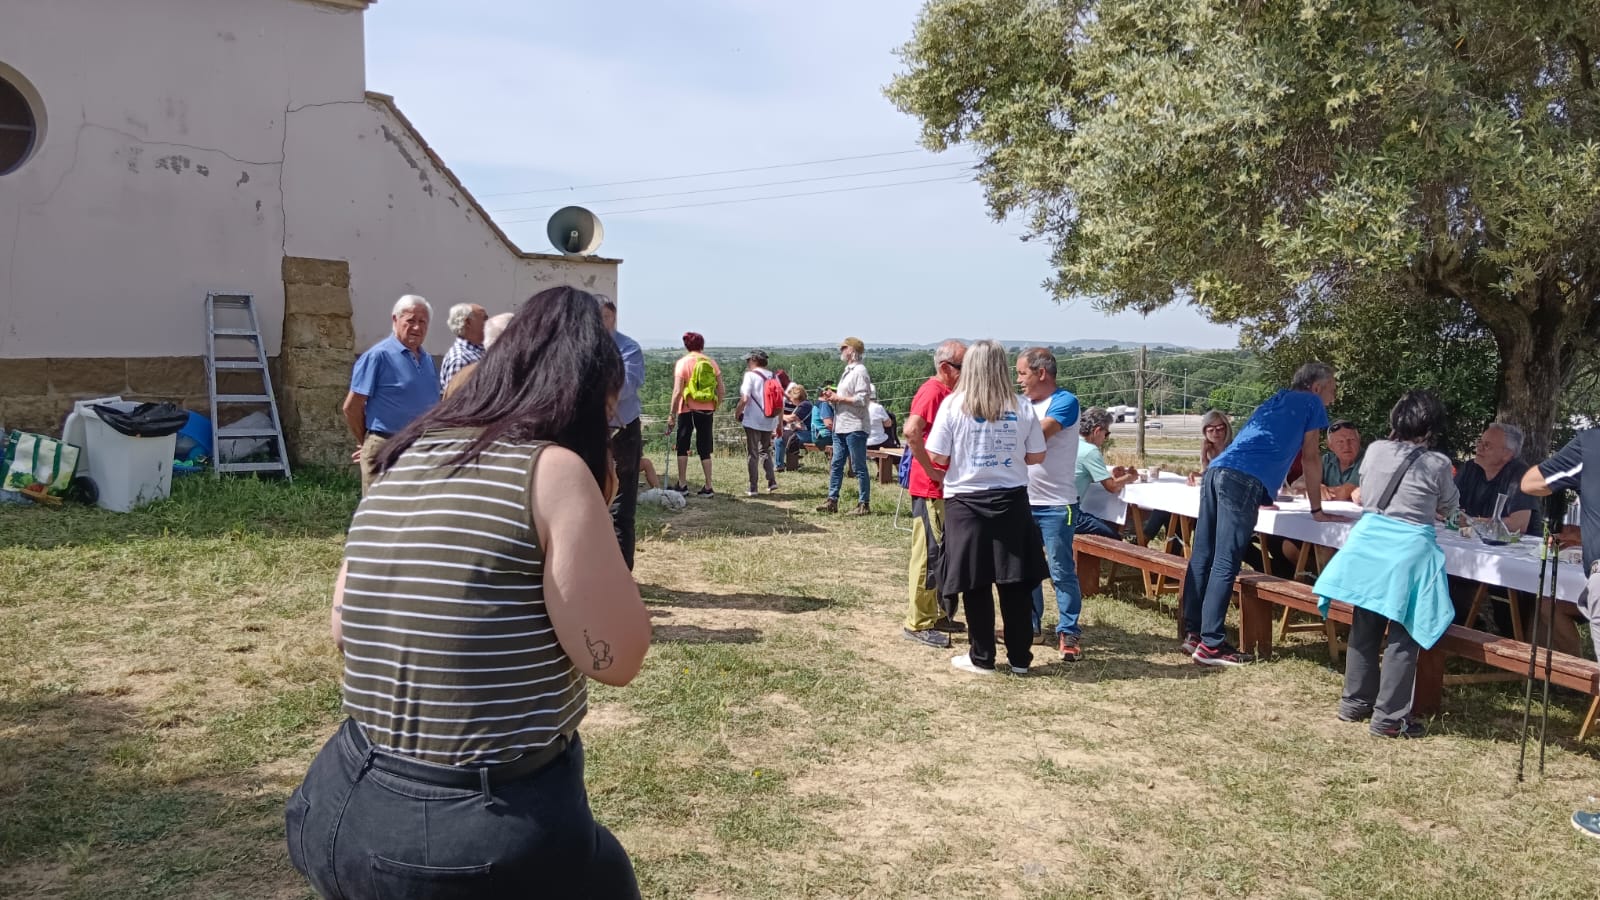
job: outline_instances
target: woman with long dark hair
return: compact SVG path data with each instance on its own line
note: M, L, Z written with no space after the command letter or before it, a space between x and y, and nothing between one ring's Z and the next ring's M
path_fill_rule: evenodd
M562 286L541 292L526 302L468 381L386 444L376 480L355 513L334 595L332 631L344 654L344 723L318 755L286 808L290 860L322 895L348 898L565 896L638 897L632 866L617 840L591 817L583 782L583 749L577 731L587 709L586 677L624 686L637 674L650 641L650 621L612 533L607 503L618 488L608 448L608 414L624 381L620 358L592 294Z
M945 520L939 584L949 609L958 594L966 607L970 652L951 660L953 667L976 675L996 672L994 624L994 589L998 590L1009 667L1014 674L1026 674L1032 661L1032 590L1049 574L1040 531L1029 504L1027 466L1040 464L1046 456L1045 439L1031 402L1015 393L1006 349L993 339L975 342L966 352L958 388L942 405L925 445L932 462L947 469L944 480Z

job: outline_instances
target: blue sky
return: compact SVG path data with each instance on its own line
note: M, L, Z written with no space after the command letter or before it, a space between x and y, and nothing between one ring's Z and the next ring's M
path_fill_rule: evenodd
M1105 316L1084 302L1056 306L1039 285L1050 274L1044 245L1022 243L1020 225L991 221L977 185L951 180L765 201L671 209L661 207L930 179L958 179L971 155L960 149L936 156L916 149L917 124L891 107L881 92L900 65L892 52L908 38L921 4L915 0L772 2L768 0L704 0L679 4L595 1L585 4L527 4L493 0L382 0L366 13L368 87L389 94L512 237L527 250L548 251L543 224L555 207L576 202L600 213L607 232L601 254L621 258L619 297L623 329L643 341L671 340L686 330L701 331L714 346L833 342L850 333L872 344L927 342L949 336L1056 341L1097 338L1210 347L1233 346L1236 334L1183 307L1149 316ZM900 155L738 174L561 191L547 189L895 152Z

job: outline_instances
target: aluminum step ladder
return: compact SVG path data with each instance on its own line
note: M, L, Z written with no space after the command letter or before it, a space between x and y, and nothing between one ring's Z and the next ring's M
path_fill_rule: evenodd
M287 479L292 477L281 421L270 378L267 357L255 314L252 294L213 293L206 296L207 344L206 363L211 419L214 429L212 476L217 477L224 473L280 473ZM268 453L276 452L273 460L243 461L224 458L224 440L269 439ZM218 372L253 372L259 375L261 390L257 393L218 393ZM223 425L218 413L240 407L253 407L267 416L269 423L261 425Z

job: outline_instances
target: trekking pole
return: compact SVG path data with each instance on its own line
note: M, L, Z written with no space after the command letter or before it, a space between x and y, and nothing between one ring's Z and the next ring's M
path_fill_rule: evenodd
M1546 733L1548 718L1550 687L1553 662L1553 633L1559 582L1559 545L1549 554L1552 558L1550 565L1551 572L1550 583L1549 610L1546 616L1546 628L1544 644L1545 659L1544 682L1539 737L1539 758L1538 769L1540 777L1544 775L1545 761ZM1555 543L1555 539L1549 534L1550 524L1547 518L1545 524L1547 549Z
M1524 712L1522 723L1516 777L1518 783L1523 782L1525 761L1531 713L1533 682L1536 675L1538 631L1542 599L1536 599L1532 625L1533 646L1530 647L1527 678L1525 683ZM1536 598L1544 597L1548 560L1548 542L1541 543L1540 562Z

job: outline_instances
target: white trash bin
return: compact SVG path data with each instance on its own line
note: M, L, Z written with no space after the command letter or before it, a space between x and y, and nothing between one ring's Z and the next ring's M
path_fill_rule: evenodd
M144 504L167 498L170 494L176 434L159 437L130 437L107 425L93 410L94 404L103 404L123 412L132 411L139 403L117 399L78 402L63 429L64 439L79 446L87 458L80 459L79 474L92 478L98 492L97 505L108 510L126 512Z

